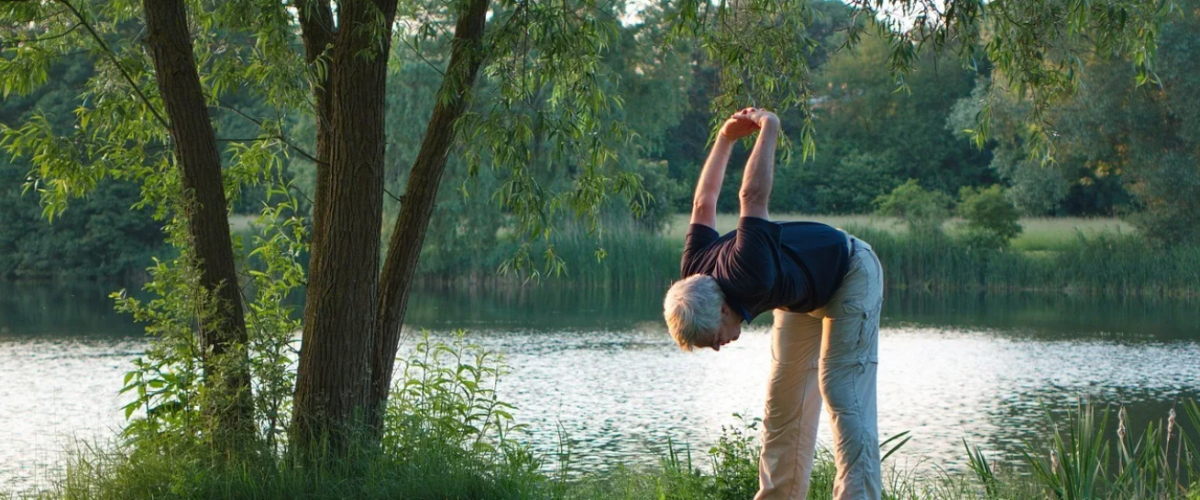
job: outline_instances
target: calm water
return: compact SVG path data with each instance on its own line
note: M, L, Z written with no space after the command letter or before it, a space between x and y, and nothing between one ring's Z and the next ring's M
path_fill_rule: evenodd
M999 457L1015 458L1022 442L1045 435L1044 408L1057 413L1074 406L1078 398L1127 405L1135 424L1164 417L1175 400L1200 397L1200 302L1080 299L1061 296L935 296L890 292L885 303L879 372L880 426L884 437L908 430L915 436L902 453L899 467L961 466L963 437ZM503 351L512 371L499 385L502 397L518 405L517 419L530 425L533 446L548 453L558 450L560 425L569 437L573 463L589 468L655 461L669 438L702 451L720 435L722 425L737 425L732 413L760 416L769 350L766 322L760 322L722 352L680 353L670 341L660 318L660 290L581 291L535 289L505 292L422 291L411 301L410 324L442 337L461 327L475 343ZM19 490L51 477L64 447L74 439L97 443L111 438L122 423L118 390L132 359L146 346L137 326L111 310L107 286L17 285L0 283L0 490ZM828 441L827 420L821 436Z

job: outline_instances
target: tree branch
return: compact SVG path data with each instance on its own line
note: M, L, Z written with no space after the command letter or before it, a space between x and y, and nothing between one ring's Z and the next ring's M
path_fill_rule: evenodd
M437 67L424 56L417 48L410 44L406 37L402 36L399 36L400 40L410 49L412 50L414 54L424 62L431 68L438 72L441 76L445 77L444 71Z
M52 35L26 39L7 40L0 46L7 47L15 47L27 43L35 43L60 38L68 35L82 25L82 23L76 23L64 32Z
M83 16L81 12L74 7L68 0L55 0L65 6L75 16L78 21L91 35L94 40L98 43L110 60L113 65L117 68L124 78L162 126L168 130L170 130L169 122L165 119L159 111L150 101L123 66L117 60L116 55Z
M248 142L261 141L267 139L275 139L280 141L286 146L312 162L317 163L321 163L318 159L303 149L294 144L281 134L266 138L233 139L229 138L216 139L219 142ZM219 108L231 111L256 124L263 128L263 122L237 109L222 102L218 98ZM384 192L398 203L403 203L403 197L397 196L391 192L385 187ZM310 198L308 201L313 202Z

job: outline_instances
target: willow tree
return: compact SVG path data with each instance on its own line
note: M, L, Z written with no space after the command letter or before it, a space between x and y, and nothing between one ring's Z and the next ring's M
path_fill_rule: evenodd
M600 206L613 194L622 194L636 207L647 199L636 176L615 168L614 153L630 132L611 116L622 100L608 91L613 73L601 62L619 27L624 4L578 0L410 0L229 0L218 2L195 0L12 0L0 3L0 32L5 38L0 66L0 91L22 93L42 84L54 59L83 53L98 69L83 92L75 130L52 130L43 116L4 130L8 151L32 159L31 183L52 215L107 175L139 180L149 202L171 217L168 227L188 229L178 240L213 306L199 326L208 392L232 397L216 398L217 426L236 430L252 385L243 374L244 331L225 213L242 185L263 178L285 156L300 156L316 164L310 247L311 258L293 412L292 442L303 449L316 439L330 439L338 450L356 430L379 433L412 278L448 155L457 143L472 170L494 168L502 181L493 195L528 241L549 237L560 214L574 214L596 229ZM942 1L850 1L865 20L846 29L846 46L869 34L888 40L887 68L899 84L922 50L950 50L970 66L986 60L1019 92L1033 99L1031 120L1076 85L1079 53L1133 54L1142 77L1150 74L1157 23L1170 4L1132 0ZM745 105L801 109L800 148L805 158L815 152L808 53L819 42L807 34L815 12L809 0L746 0L716 3L687 0L660 5L670 16L673 40L696 39L720 70L720 94L713 104L716 117ZM444 76L407 182L396 221L384 222L385 95L390 59L416 55ZM550 144L547 163L573 173L574 183L557 193L540 184L528 167L538 144ZM235 113L259 127L257 138L222 137L213 126L213 113ZM512 268L529 269L536 265L528 244L511 260ZM289 128L298 119L315 122L315 137L296 137ZM259 101L255 114L228 105L233 96ZM449 39L438 57L425 57L419 45ZM381 266L381 229L386 223L394 228ZM560 265L550 246L542 271ZM490 80L489 92L475 93L480 75ZM981 138L988 122L986 106L979 116ZM1051 136L1034 126L1033 139ZM229 144L224 156L215 145Z

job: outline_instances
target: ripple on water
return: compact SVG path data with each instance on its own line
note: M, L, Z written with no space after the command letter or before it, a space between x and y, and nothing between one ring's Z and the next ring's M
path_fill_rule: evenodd
M40 483L60 465L63 450L74 440L85 442L108 441L123 420L120 407L130 399L117 394L125 374L131 367L130 360L140 353L144 344L138 341L107 339L72 340L66 339L32 339L0 338L0 408L0 489L18 491Z
M551 453L557 449L560 424L570 439L573 463L584 468L603 468L618 464L655 463L669 439L692 444L693 450L705 450L719 437L721 426L735 424L734 412L753 417L761 415L769 357L769 335L762 329L752 330L720 352L680 353L661 332L638 329L621 332L575 332L554 334L497 329L471 331L470 340L502 352L513 369L499 388L502 397L518 405L517 418L530 425L530 437L540 451ZM881 434L885 437L908 430L914 435L903 455L926 458L939 465L962 466L962 437L1011 459L1016 457L1022 441L1044 433L1043 408L1059 411L1073 406L1080 395L1101 403L1120 403L1132 406L1197 395L1184 388L1200 386L1200 346L1192 342L1134 344L1102 340L1051 341L997 337L994 332L912 328L883 330L879 386ZM819 439L830 442L828 415L824 415Z
M906 430L913 433L900 467L913 466L919 458L951 469L962 465L961 441L964 437L991 453L1013 458L1022 440L1044 435L1043 406L1057 412L1073 406L1076 396L1085 395L1101 403L1126 403L1137 421L1161 417L1175 397L1196 397L1200 381L1200 347L1195 340L1134 341L1121 337L1055 339L1023 334L1019 331L907 326L882 330L879 379L880 430L884 438ZM704 450L718 439L723 425L737 425L733 412L753 418L761 415L769 356L769 336L763 327L752 328L720 352L680 353L657 322L638 321L619 328L606 327L537 329L509 323L481 322L468 334L472 341L503 352L511 370L499 386L500 397L518 405L517 420L530 425L528 438L537 450L551 455L558 450L560 429L568 436L573 464L585 470L656 462L669 441L689 444L698 465L705 465ZM19 490L44 480L61 458L61 450L73 437L87 442L108 440L123 421L120 407L126 399L116 395L132 359L145 347L143 341L124 339L60 339L5 337L0 340L0 489ZM830 442L828 416L822 420L820 440ZM449 337L449 328L438 328L434 336Z

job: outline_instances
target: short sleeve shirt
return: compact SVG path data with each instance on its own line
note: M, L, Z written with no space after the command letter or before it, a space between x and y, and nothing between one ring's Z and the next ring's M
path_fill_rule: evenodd
M768 310L780 308L794 312L810 312L827 304L840 285L848 267L849 253L846 233L827 225L813 222L795 222L777 223L754 217L742 217L736 230L721 237L714 228L694 223L689 227L681 265L681 277L697 274L711 275L721 288L728 303L748 321Z

